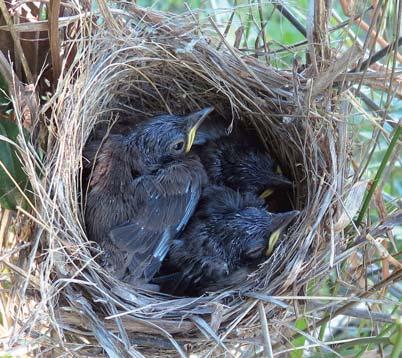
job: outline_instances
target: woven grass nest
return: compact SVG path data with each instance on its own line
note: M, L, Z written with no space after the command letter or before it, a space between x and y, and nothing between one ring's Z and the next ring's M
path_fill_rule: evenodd
M338 206L336 192L341 196L343 189L343 159L336 156L348 147L341 123L332 111L334 102L331 96L309 97L309 83L302 73L277 70L251 56L244 56L224 42L215 29L206 29L202 33L192 17L181 17L153 12L145 12L133 6L129 12L120 12L91 28L89 18L82 22L81 35L69 44L72 64L64 68L55 94L41 111L50 114L51 135L41 172L27 167L39 205L37 211L32 260L35 266L41 295L33 297L36 303L27 317L25 328L41 327L42 333L52 329L54 333L41 341L41 346L80 355L95 354L114 356L186 356L191 352L228 352L240 346L262 347L261 327L265 324L260 311L265 309L270 325L271 339L280 342L284 333L276 330L276 322L284 317L286 310L272 296L302 293L307 281L326 272L333 216ZM215 107L215 120L223 119L257 129L256 134L282 166L282 171L294 181L295 187L291 200L293 208L301 211L300 217L278 242L271 256L238 287L207 294L200 297L172 297L167 295L138 290L114 279L94 259L99 253L97 246L86 239L82 208L85 196L80 193L83 163L83 149L98 123L107 124L135 116L143 118L162 113L184 114L211 105ZM27 155L26 164L35 159Z

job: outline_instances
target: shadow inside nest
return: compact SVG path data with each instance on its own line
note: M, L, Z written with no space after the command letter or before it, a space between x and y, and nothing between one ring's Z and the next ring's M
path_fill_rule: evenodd
M148 116L119 113L112 116L116 121L98 122L86 144L84 154L83 190L85 199L85 217L88 237L99 244L104 252L99 262L112 276L136 288L178 296L197 296L230 288L239 289L253 271L271 255L276 244L299 214L294 208L294 184L289 171L289 163L278 162L274 151L269 149L254 126L246 121L233 121L217 112L212 106L180 115L157 114Z

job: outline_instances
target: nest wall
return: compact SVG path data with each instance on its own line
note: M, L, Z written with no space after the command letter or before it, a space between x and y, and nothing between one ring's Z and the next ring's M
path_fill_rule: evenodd
M144 12L135 7L115 18L114 27L108 21L96 26L88 19L82 24L80 35L65 46L73 59L63 70L55 94L42 110L49 118L50 133L46 157L39 172L30 165L27 170L34 183L33 188L38 203L36 239L39 243L41 258L37 263L41 297L32 317L37 325L45 320L56 333L47 344L63 351L92 352L106 351L109 355L145 354L165 356L174 350L185 356L185 350L198 351L217 346L224 350L260 332L258 301L265 302L265 310L273 322L284 315L283 307L278 307L271 296L303 291L307 280L325 271L333 217L338 205L335 193L342 194L345 162L335 154L347 145L343 127L331 107L333 99L325 97L310 103L307 78L292 71L278 70L252 57L244 56L223 42L218 34L209 28L201 30L193 18ZM295 188L291 200L295 209L301 210L300 217L281 239L270 257L239 286L200 297L180 298L135 289L110 277L97 263L98 248L86 239L83 215L86 195L80 192L84 161L82 153L96 126L126 119L140 119L162 113L184 114L211 105L215 106L216 120L224 120L235 125L239 121L252 128L282 166L282 170L295 181ZM39 311L44 314L39 321Z

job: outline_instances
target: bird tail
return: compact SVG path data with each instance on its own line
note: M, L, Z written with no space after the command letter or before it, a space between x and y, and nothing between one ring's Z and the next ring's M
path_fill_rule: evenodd
M144 269L144 277L147 282L150 281L159 270L163 261L166 256L168 252L170 247L170 243L173 236L172 230L169 226L163 233L162 237L158 245L154 251L152 256Z

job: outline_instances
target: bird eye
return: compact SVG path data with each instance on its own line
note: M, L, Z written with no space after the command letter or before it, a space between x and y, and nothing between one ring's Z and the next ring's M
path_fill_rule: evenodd
M179 152L183 151L184 147L184 143L185 144L183 140L181 140L173 144L172 148L175 152Z

